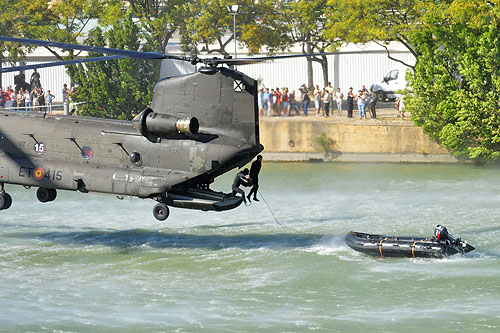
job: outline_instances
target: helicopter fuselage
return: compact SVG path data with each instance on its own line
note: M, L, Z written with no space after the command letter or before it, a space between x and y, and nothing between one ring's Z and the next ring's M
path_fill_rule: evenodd
M13 199L4 191L4 183L38 187L37 196L42 203L55 200L57 190L72 190L86 193L92 192L152 199L157 200L162 207L154 210L155 217L161 220L169 216L167 206L205 210L225 210L237 207L242 201L241 197L213 191L209 187L216 177L236 167L243 167L264 148L258 142L258 117L255 107L256 88L248 78L225 68L216 76L197 73L179 78L161 80L156 87L152 107L145 110L132 121L125 121L57 115L47 115L31 112L0 111L0 209L8 209ZM234 78L242 80L246 90L235 91L233 86ZM168 100L184 99L173 104L163 104ZM211 91L225 93L218 96ZM209 87L215 78L217 84ZM198 103L199 96L206 98Z
M135 130L131 122L60 116L44 116L34 113L0 112L0 147L0 178L2 182L31 186L93 192L110 193L120 195L146 197L167 191L174 185L203 173L203 166L190 162L188 156L178 153L183 146L195 154L203 154L204 147L188 141L168 140L157 143L151 143ZM140 153L140 159L134 163L130 159L131 153Z
M257 81L233 69L237 66L278 59L329 55L333 53L299 54L245 58L201 58L196 55L186 56L131 50L4 36L0 36L0 41L4 42L81 51L105 55L43 63L0 68L0 73L4 73L128 58L148 60L161 59L189 62L193 65L203 64L196 73L161 79L155 86L151 105L130 122L81 118L51 117L29 114L16 114L0 111L0 210L8 209L13 201L4 188L4 184L18 184L28 186L38 186L37 197L42 202L55 200L57 189L107 193L155 199L159 202L152 211L158 220L166 219L169 213L168 206L205 210L227 210L238 206L244 198L210 190L209 186L216 177L249 162L264 149L259 140L259 118Z

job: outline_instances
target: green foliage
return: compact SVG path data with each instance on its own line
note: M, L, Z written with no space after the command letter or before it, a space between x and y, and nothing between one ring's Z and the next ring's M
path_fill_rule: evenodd
M334 51L341 45L342 41L339 39L331 39L326 33L325 26L326 28L327 17L333 18L337 16L339 12L329 4L327 0L310 0L306 1L293 1L282 7L283 17L284 22L288 25L289 37L288 46L292 46L297 43L302 46L302 53L309 53L317 52L322 53ZM323 83L326 87L329 81L328 72L328 60L326 56L316 56L308 57L308 61L314 61L321 64L323 72ZM308 70L308 84L312 87L312 63Z
M15 36L18 32L20 22L24 22L27 19L21 2L4 0L0 0L1 15L0 16L0 35L5 36ZM5 62L10 62L15 63L19 57L23 56L25 51L30 48L23 49L16 44L0 42L0 63Z
M165 49L170 39L188 17L190 17L190 13L185 11L184 3L190 3L194 1L175 0L163 1L156 1L132 0L128 2L128 7L139 20L141 26L147 33L147 40L151 45L150 47L160 53L165 53Z
M413 54L418 57L418 52L414 47L411 41L411 36L414 31L418 31L421 27L419 23L419 17L425 12L421 7L422 4L432 0L375 0L371 1L357 0L328 0L326 4L335 9L325 13L327 18L325 35L332 41L337 41L357 43L361 43L374 42L387 49L386 42L396 41L401 43ZM388 56L393 60L398 61L396 58L392 57L388 50ZM439 0L434 0L437 2L443 2Z
M498 0L489 5L480 0L456 1L427 3L427 14L422 17L422 29L413 35L413 43L421 54L416 65L415 74L408 78L414 94L405 97L405 104L415 123L434 139L441 142L457 156L479 161L498 160L500 156L500 80L498 75L500 68L500 17Z
M500 0L372 0L305 0L288 2L269 0L188 0L151 1L89 0L69 0L61 1L27 0L10 1L0 0L0 34L65 42L75 42L91 19L96 19L109 29L97 28L90 32L87 44L134 50L139 50L139 40L145 41L147 49L163 52L173 34L179 31L183 48L186 52L197 53L200 46L204 46L206 51L228 54L226 48L233 40L233 16L228 13L227 5L239 4L240 10L236 17L237 37L253 54L265 48L270 53L287 48L294 43L300 43L308 49L304 52L333 50L343 42L376 42L382 46L391 41L402 42L417 59L414 73L406 77L414 92L405 95L405 105L415 123L434 139L442 143L457 156L481 161L500 160ZM80 114L88 116L130 119L151 102L153 83L159 67L155 62L132 59L122 59L113 61L68 67L72 81L77 85L77 93L72 99L86 102ZM7 61L14 61L31 47L0 42L2 57L8 57ZM315 140L326 153L333 151L335 142L323 133ZM135 25L130 14L125 15L125 7L132 12L136 20ZM50 49L56 57L63 58L61 51ZM326 58L314 59L327 67Z
M329 137L323 132L317 137L316 136L316 141L319 146L320 150L325 152L326 153L332 152L334 149L335 143L333 139Z
M271 53L282 48L287 37L287 28L280 18L281 12L277 9L280 4L272 0L263 0L257 2L253 0L192 0L183 4L184 12L188 14L181 28L182 46L187 51L196 52L198 45L202 45L208 53L216 52L226 55L230 55L226 48L234 43L233 34L227 32L233 32L233 18L226 6L238 4L239 8L236 18L236 28L237 42L245 44L251 53L256 53L265 47Z
M155 62L136 59L126 58L110 61L89 63L82 65L68 66L68 72L72 81L76 84L77 90L76 96L71 97L76 101L81 101L85 102L79 114L86 116L111 118L120 119L130 119L151 103L154 78ZM130 14L128 17L119 21L107 32L98 27L90 32L86 44L98 46L104 46L132 50L138 50L140 45L139 41L141 36L139 28L133 21ZM94 53L88 56L96 56Z
M458 157L484 161L500 159L500 80L498 74L500 67L500 1L464 0L421 0L417 1L405 0L398 1L386 0L377 0L368 2L360 0L328 0L328 4L337 10L327 13L327 29L326 34L331 41L341 40L348 42L364 43L373 41L384 47L384 42L397 41L403 43L417 60L413 75L409 74L407 78L413 93L404 95L406 110L411 112L413 121L435 140L440 142Z
M92 19L98 19L108 11L104 10L121 1L117 0L104 1L102 0L73 0L57 1L35 0L27 0L9 1L1 0L2 15L0 15L0 26L9 28L0 30L2 35L48 40L53 40L61 42L75 42L78 37ZM25 45L15 45L12 49L21 55L26 51L30 50L34 47ZM61 50L49 48L50 52L59 59L63 58ZM13 56L11 60L15 60Z

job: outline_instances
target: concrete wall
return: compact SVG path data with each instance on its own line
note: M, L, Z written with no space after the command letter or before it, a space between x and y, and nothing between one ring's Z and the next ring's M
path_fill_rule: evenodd
M357 120L344 118L328 119L313 117L308 118L298 117L291 118L260 118L260 141L265 146L264 155L269 160L315 160L385 162L458 162L446 149L431 140L420 128L413 125L411 121L396 120L388 121ZM324 151L324 145L319 144L317 139L323 133L332 141L328 151Z

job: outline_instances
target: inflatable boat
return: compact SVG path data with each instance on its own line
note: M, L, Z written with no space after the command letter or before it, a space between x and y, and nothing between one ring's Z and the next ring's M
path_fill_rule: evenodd
M448 233L445 227L438 225L434 232L434 237L428 238L388 236L371 234L350 231L345 237L346 244L353 249L373 256L379 256L382 258L390 257L441 258L456 254L464 254L474 250L472 246L463 241L459 238L455 238Z

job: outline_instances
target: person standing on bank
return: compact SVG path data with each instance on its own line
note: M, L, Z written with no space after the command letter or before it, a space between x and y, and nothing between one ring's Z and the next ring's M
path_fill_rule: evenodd
M342 114L342 103L344 95L343 94L340 89L341 88L337 88L337 90L335 94L336 98L336 102L337 106L338 114L340 117Z
M353 118L353 106L354 96L353 89L351 86L347 95L347 117L349 118Z
M321 91L318 85L316 85L316 89L314 91L314 100L315 104L316 116L319 116L320 114L321 106L321 102L322 96Z
M331 96L327 89L325 88L323 91L323 96L322 100L324 107L324 117L329 117L329 109L331 98Z
M370 88L370 105L372 116L371 120L372 119L376 119L376 109L377 97L376 93L374 93L372 88Z
M308 94L308 90L305 86L302 91L301 99L303 104L303 108L304 116L308 117L308 107L310 100L310 98Z
M253 187L252 188L249 193L247 197L249 201L251 201L251 197L252 193L254 195L253 200L258 202L259 200L257 197L258 187L259 189L258 180L258 176L260 172L262 163L262 155L258 155L256 160L252 163L249 176L252 182Z
M366 120L365 105L365 101L366 99L364 94L362 90L360 90L358 91L357 102L359 114L359 119L365 118Z
M45 98L47 105L47 110L50 114L52 111L52 103L55 97L51 92L50 90L47 90L47 93Z

